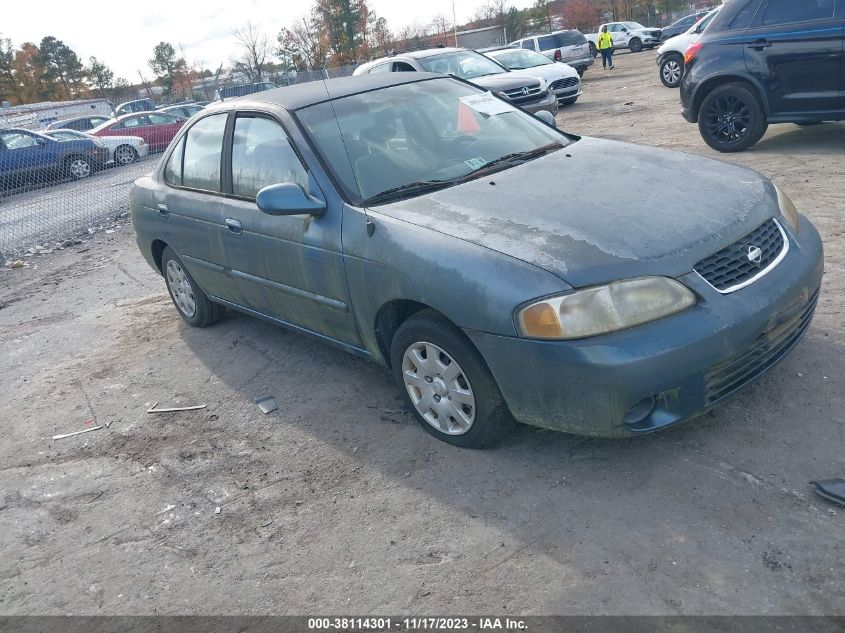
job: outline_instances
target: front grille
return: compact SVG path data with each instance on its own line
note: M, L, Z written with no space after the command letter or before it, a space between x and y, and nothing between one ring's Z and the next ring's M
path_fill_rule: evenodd
M575 77L570 77L553 82L549 87L553 90L559 90L576 86L579 84L579 78Z
M538 84L534 86L531 86L504 91L505 96L513 103L520 106L541 100L546 95L540 88Z
M712 286L722 293L732 292L765 273L775 266L785 254L788 248L788 242L784 233L777 220L772 219L731 245L696 264L694 270ZM751 257L752 253L759 257Z
M799 315L763 334L747 349L713 366L706 375L705 403L709 406L726 397L758 377L785 356L795 345L806 332L811 322L818 300L818 290L803 307Z

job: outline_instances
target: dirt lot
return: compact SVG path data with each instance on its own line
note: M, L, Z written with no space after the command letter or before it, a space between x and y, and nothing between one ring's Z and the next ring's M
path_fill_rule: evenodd
M141 261L129 228L100 237L87 252L66 251L32 259L30 268L0 272L0 416L4 429L0 462L0 613L168 614L183 613L344 613L709 614L845 614L845 513L813 496L808 481L845 475L845 318L845 160L845 124L805 128L776 126L753 151L727 159L753 167L781 184L817 225L826 243L827 272L816 321L796 351L761 382L705 418L663 434L627 441L590 440L525 428L497 450L483 452L459 450L437 442L400 411L398 392L383 369L248 317L234 315L210 330L192 330L178 319L159 278ZM714 156L679 115L678 93L660 85L653 53L618 56L616 71L589 70L582 99L558 117L566 130ZM153 416L144 412L156 400L162 405L208 404L203 411ZM663 190L687 186L671 173L651 184L656 206ZM264 416L252 400L267 392L276 395L280 410ZM87 420L110 428L54 442L52 435L84 428ZM607 156L607 170L626 170L623 156ZM558 193L567 193L563 173Z

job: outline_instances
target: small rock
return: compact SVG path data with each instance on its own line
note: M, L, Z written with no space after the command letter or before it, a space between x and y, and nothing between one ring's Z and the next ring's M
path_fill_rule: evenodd
M216 515L217 515L221 514L222 510L221 507L217 506L216 508L215 506L215 511L214 511Z
M13 269L21 268L25 265L23 261L21 260L15 260L11 262L10 261L9 267Z

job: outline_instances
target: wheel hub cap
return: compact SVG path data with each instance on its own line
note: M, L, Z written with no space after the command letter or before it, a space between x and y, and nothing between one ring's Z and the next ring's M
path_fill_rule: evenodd
M403 380L411 400L417 410L426 422L439 431L449 435L461 435L469 431L475 420L476 404L473 391L463 370L451 356L438 346L427 342L419 342L408 347L403 357L402 368Z
M196 303L192 288L186 274L180 265L172 259L167 262L167 283L177 306L184 315L189 318L194 316L196 309Z

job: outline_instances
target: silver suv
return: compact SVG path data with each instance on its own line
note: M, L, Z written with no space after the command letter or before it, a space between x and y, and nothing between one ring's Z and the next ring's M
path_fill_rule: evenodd
M579 30L565 30L543 35L529 36L513 42L509 45L538 52L558 62L563 62L575 68L581 76L594 62L594 57L591 53L588 41Z

